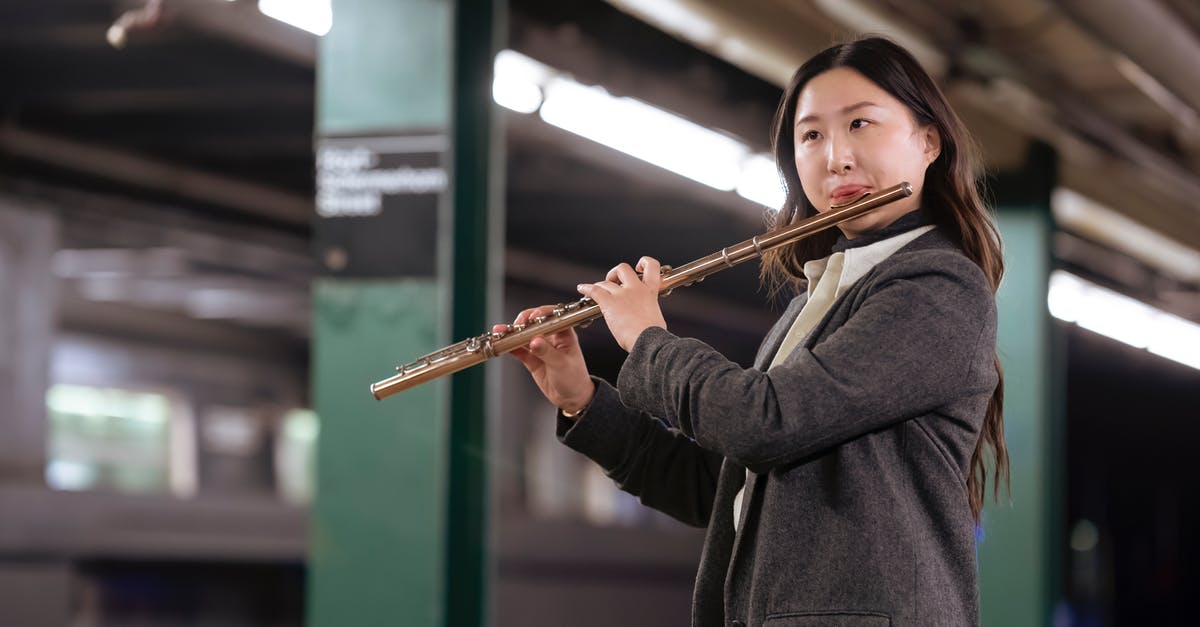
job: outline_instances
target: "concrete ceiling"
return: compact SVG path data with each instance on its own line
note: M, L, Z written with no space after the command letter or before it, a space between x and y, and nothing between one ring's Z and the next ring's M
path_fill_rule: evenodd
M613 4L777 85L808 55L830 43L864 32L880 32L914 48L928 67L941 74L942 87L975 123L971 129L985 138L985 153L994 168L1010 167L1021 158L1020 143L989 140L1012 129L1027 137L1042 139L1058 147L1063 159L1063 183L1193 248L1200 249L1200 118L1200 22L1198 5L1183 0L1161 3L1156 0L1096 2L1077 0L983 0L967 3L938 0L753 0L733 2L714 0L609 0ZM709 25L679 28L681 12ZM661 5L678 7L663 21L656 12Z
M549 0L512 0L510 47L615 93L635 96L766 149L768 124L784 80L804 58L831 43L865 31L885 33L917 51L983 142L994 170L1019 165L1031 137L1053 144L1062 156L1061 183L1196 252L1200 242L1200 131L1196 119L1200 64L1184 53L1200 39L1200 12L1190 0L1106 2L1075 0L978 0L974 2L883 0L713 0L553 2ZM164 13L151 27L132 31L120 51L106 43L107 30L122 13L145 5L133 0L5 0L0 6L0 157L6 189L65 189L119 199L241 229L266 247L288 238L287 250L304 251L312 213L315 37L260 15L249 0L166 0ZM760 230L762 210L737 196L708 190L548 127L535 117L508 113L508 230L514 269L550 259L570 260L564 273L522 277L547 289L570 289L582 268L602 272L617 261L649 253L680 263ZM1175 311L1200 320L1197 282L1167 275L1151 261L1137 260L1141 275L1114 267L1130 259L1088 233L1078 265L1101 277L1153 276ZM704 287L711 297L736 307L727 316L748 315L762 299L749 271ZM1168 17L1170 32L1126 27ZM655 13L650 7L672 5L675 13ZM644 227L617 232L622 223Z

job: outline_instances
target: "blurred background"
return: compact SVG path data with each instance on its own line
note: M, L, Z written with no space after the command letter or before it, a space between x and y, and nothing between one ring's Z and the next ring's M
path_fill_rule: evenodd
M588 0L3 0L0 11L0 625L686 625L702 534L651 511L554 439L554 414L514 360L504 359L377 403L366 388L391 368L537 305L573 299L574 285L647 253L676 266L758 233L782 196L768 151L772 113L793 70L813 52L864 33L885 34L910 49L936 78L983 148L1010 269L999 297L1013 491L988 507L979 536L984 625L1184 625L1200 583L1195 451L1200 421L1200 9L1193 0ZM702 339L746 366L781 307L758 288L756 264L746 264L663 300L671 331ZM580 334L592 371L614 379L624 354L599 323Z

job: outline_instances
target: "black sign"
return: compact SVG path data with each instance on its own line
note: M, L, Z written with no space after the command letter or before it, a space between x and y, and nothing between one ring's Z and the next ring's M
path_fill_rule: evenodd
M448 147L448 136L432 132L426 134L362 137L327 137L319 140L317 148L317 215L314 238L318 260L325 274L335 276L366 277L433 276L437 272L438 206L449 182L444 162Z

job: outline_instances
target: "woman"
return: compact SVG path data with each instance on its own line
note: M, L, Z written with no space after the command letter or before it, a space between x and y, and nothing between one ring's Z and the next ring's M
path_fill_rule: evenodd
M685 523L708 528L694 595L694 625L967 625L979 623L974 531L985 494L984 448L992 448L997 470L994 489L1008 472L1001 413L1001 374L995 353L996 321L994 294L1002 274L999 236L976 190L977 166L966 131L930 78L906 51L885 39L870 38L826 49L801 66L784 94L774 123L774 153L788 195L774 228L907 180L915 194L765 256L762 276L769 285L802 288L760 348L754 369L744 369L698 341L669 334L658 305L659 263L644 256L634 268L622 263L602 282L578 287L599 305L616 340L629 353L615 387L589 376L573 330L537 339L513 354L526 366L547 398L560 409L560 440L598 462L621 487ZM516 322L547 312L540 308L521 312Z

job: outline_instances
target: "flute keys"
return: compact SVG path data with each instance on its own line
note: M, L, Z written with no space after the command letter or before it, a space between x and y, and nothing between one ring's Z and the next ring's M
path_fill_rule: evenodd
M760 256L765 252L805 237L883 205L913 194L912 186L906 182L892 188L856 200L841 211L809 218L767 235L762 242L758 236L696 261L692 270L686 270L687 265L677 269L667 265L660 265L661 276L679 278L676 288L701 282L705 274L719 270L715 262L724 261L726 266L733 266L736 259L748 258L751 248ZM416 378L424 381L457 371L479 361L496 356L495 340L508 337L512 334L543 323L551 316L544 314L522 324L511 324L500 327L501 331L488 333L457 343L397 368L400 374L372 384L371 391L375 398L381 399L417 385ZM579 328L584 328L601 316L592 299L583 297L571 302L557 304L548 309L557 317L571 314L570 318L580 318L575 324ZM505 344L505 352L517 348L511 338ZM464 354L471 354L471 359L464 359ZM738 251L736 255L729 253L730 249Z
M397 371L402 375L406 374L431 366L433 362L428 357L424 357L415 361L396 368Z

